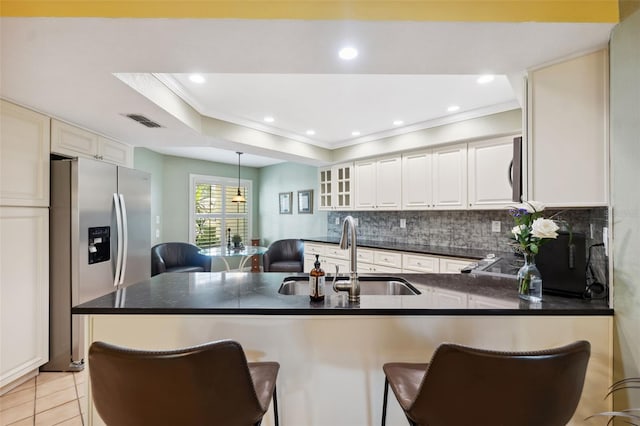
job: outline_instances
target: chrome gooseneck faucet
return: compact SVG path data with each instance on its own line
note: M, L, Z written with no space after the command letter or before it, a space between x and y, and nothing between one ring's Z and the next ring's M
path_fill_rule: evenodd
M349 236L351 241L350 252L350 280L344 283L337 282L338 268L336 268L336 276L333 283L333 287L335 291L348 291L349 296L348 298L349 302L359 302L360 296L360 288L357 271L357 249L356 228L354 220L352 216L348 216L344 219L340 243L340 247L342 250L349 248Z

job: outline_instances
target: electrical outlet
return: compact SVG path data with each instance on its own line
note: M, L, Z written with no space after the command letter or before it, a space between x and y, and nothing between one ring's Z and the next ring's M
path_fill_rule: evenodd
M592 239L596 238L594 237L595 233L595 224L591 223L590 226L590 238Z
M155 218L156 222L156 224L159 224L160 222L160 217L158 214Z
M400 228L406 228L406 219L400 219Z
M335 220L335 225L339 225L340 223L339 217L336 217Z
M354 218L354 220L355 226L359 226L359 222L358 218Z
M491 228L492 232L501 232L501 222L499 221L492 221L491 224Z
M159 229L156 229L155 236L157 238L161 237L160 236L160 232Z

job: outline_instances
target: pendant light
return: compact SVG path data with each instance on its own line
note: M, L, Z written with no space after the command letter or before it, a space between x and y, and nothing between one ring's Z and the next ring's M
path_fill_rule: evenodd
M238 155L238 180L237 195L233 197L231 201L235 203L245 203L246 201L245 197L242 195L240 187L240 157L242 153L243 152L236 152Z

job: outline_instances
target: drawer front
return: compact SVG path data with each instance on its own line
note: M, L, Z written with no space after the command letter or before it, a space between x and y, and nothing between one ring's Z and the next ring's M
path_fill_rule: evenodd
M403 269L410 271L433 273L439 273L439 258L435 257L421 255L409 254L403 254Z
M402 268L402 256L400 252L380 251L374 251L374 264L381 266L387 266L400 269Z
M469 259L462 259L444 258L440 258L440 273L460 273L461 269L467 266L471 263L475 262L475 260Z
M374 251L372 250L366 249L362 249L358 248L357 253L357 259L358 263L362 262L367 263L374 263Z
M305 256L308 255L313 255L317 254L323 256L325 255L325 246L321 244L307 243L305 241L304 246L304 252Z
M339 245L327 245L325 248L325 256L334 258L343 259L349 259L349 250L344 250L340 249Z

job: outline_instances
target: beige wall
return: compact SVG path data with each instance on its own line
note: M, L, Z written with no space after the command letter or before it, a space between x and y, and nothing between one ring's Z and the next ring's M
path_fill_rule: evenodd
M611 40L610 60L611 68L611 180L612 224L613 237L612 244L614 264L613 270L615 319L614 342L614 380L626 377L640 377L640 261L640 193L637 186L640 179L640 10L636 10L615 28ZM616 408L640 407L640 390L635 389L629 392L617 394L615 400Z

